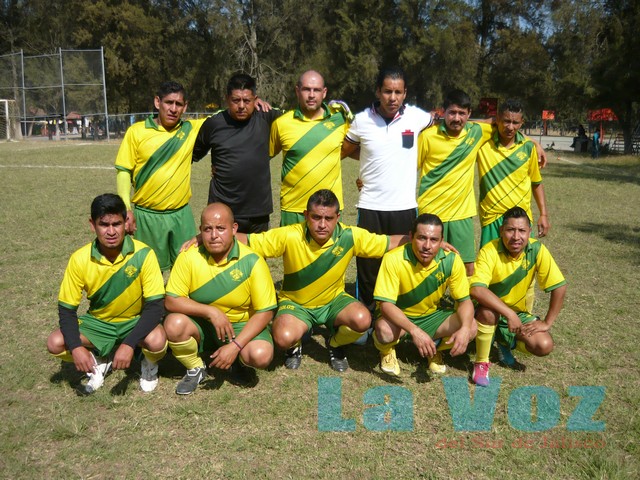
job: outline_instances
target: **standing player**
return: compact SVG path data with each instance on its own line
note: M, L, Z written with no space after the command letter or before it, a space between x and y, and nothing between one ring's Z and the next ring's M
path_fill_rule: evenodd
M377 100L371 107L356 115L343 142L343 156L353 155L359 147L360 170L359 177L363 183L358 202L358 226L371 232L390 235L404 235L409 232L416 217L416 200L415 189L417 174L417 135L425 128L432 124L431 114L416 107L404 104L407 93L405 73L398 67L383 67L378 73L375 93ZM373 291L381 260L368 258L357 258L357 287L359 299L373 312L374 308Z
M473 264L475 257L475 239L472 217L477 213L473 186L474 180L474 170L477 154L482 145L492 137L492 125L485 123L468 122L471 111L471 98L462 90L453 90L447 94L443 103L444 113L444 123L430 127L419 135L418 160L420 171L418 197L419 213L431 213L440 217L444 225L444 239L455 247L460 253L468 275L473 274Z
M471 279L471 295L479 304L475 314L478 325L478 332L476 340L476 361L472 380L479 386L489 385L489 355L494 333L501 353L502 361L508 366L517 367L516 362L510 351L515 347L538 356L544 356L552 351L554 344L549 332L561 310L566 290L565 279L546 247L538 241L530 238L531 222L525 210L519 206L508 210L504 215L499 238L487 243L479 252L474 275ZM551 293L549 305L545 318L541 320L527 309L526 294L536 277L542 289Z
M191 195L191 156L197 133L204 120L180 120L187 107L186 93L183 86L175 82L163 82L154 99L154 105L158 112L157 117L150 116L144 121L136 123L128 129L118 152L115 164L117 171L117 190L127 206L127 216L126 231L153 248L158 258L161 270L170 270L182 244L196 234L195 224L189 202ZM135 192L131 198L131 184Z
M499 107L497 119L497 134L480 149L478 156L478 166L480 191L479 200L479 208L481 227L481 247L490 241L499 237L503 214L512 207L519 206L525 210L529 218L533 218L531 207L532 193L540 213L537 225L538 237L544 237L548 232L550 227L546 202L537 156L535 144L519 132L523 122L523 107L519 101L509 99Z
M275 121L271 127L270 148L270 155L274 156L283 151L280 200L281 206L281 226L299 223L305 221L303 213L309 196L316 190L325 188L333 191L343 206L343 199L341 164L341 147L348 128L348 117L346 111L330 108L324 101L327 91L322 75L316 71L310 70L301 75L295 87L295 91L299 103L297 109L286 113Z
M374 343L380 354L382 370L396 376L401 372L395 351L395 346L405 334L411 337L421 356L433 359L437 354L435 339L450 337L446 342L450 347L453 356L465 353L468 343L475 336L475 323L473 319L473 306L469 296L469 286L463 263L458 254L443 251L443 224L437 216L423 213L414 222L411 232L411 242L392 250L384 256L373 296L380 304L380 315L375 324ZM447 288L458 303L457 310L440 308L439 303ZM440 359L435 362L430 361L429 368L433 373L445 373Z
M273 342L267 326L277 305L274 287L266 261L234 238L237 227L230 209L223 204L213 203L206 207L202 214L200 227L202 247L194 246L180 254L172 271L167 286L166 308L171 312L164 323L171 349L175 357L187 368L187 372L176 388L176 393L184 395L193 393L206 376L206 367L198 353L214 350L210 366L228 370L234 363L241 368L238 362L257 368L267 368L273 357Z
M141 346L143 355L140 388L147 393L154 390L158 383L158 368L156 362L164 356L167 346L165 333L160 323L163 313L164 284L154 251L146 245L125 235L126 207L119 195L103 194L94 199L91 206L90 228L96 235L96 239L71 255L61 286L58 301L60 329L55 331L48 337L47 348L51 354L65 361L74 362L77 370L87 374L88 381L83 387L84 393L92 393L103 385L104 378L111 368L118 369L129 369L136 346ZM88 311L78 318L77 310L84 290L89 301ZM98 362L92 351L100 357L108 357L113 353L112 359Z
M211 149L212 175L208 199L208 203L221 202L230 207L238 224L238 231L246 233L266 231L269 226L269 216L273 210L271 185L269 147L269 135L272 122L283 113L277 110L263 111L256 109L257 94L255 81L251 76L244 74L236 74L231 77L226 88L227 109L207 119L198 133L193 152L193 161L200 161Z

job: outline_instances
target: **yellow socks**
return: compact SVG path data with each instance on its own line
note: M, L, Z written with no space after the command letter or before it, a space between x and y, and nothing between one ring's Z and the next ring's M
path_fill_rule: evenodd
M364 333L354 331L349 327L345 325L340 325L337 330L335 334L331 338L329 344L332 347L336 347L353 343L361 337Z
M373 336L374 344L377 349L384 355L388 355L400 341L399 339L389 343L384 344L380 342L379 341L375 332L374 330Z
M198 354L198 343L192 336L189 339L183 342L167 342L172 351L175 358L188 369L191 369L200 367L204 367L204 363Z
M476 362L489 362L489 356L496 327L495 325L487 325L477 322L478 332L476 338Z
M143 347L141 348L142 350L143 355L150 361L154 363L156 363L164 357L166 353L168 346L168 342L165 342L164 348L159 351L155 352L153 352Z
M74 362L73 357L70 351L66 350L58 354L50 354L54 357L66 362Z

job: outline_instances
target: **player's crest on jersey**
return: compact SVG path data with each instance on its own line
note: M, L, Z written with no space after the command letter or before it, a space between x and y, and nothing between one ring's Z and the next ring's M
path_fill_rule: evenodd
M340 246L333 247L332 254L337 257L342 255L344 251L344 248Z
M326 122L324 122L323 125L329 130L333 130L336 126L334 122L330 121Z
M443 272L440 271L435 274L437 275L435 275L439 283L440 281L440 284L443 280L445 276Z
M529 263L530 263L528 259L527 258L523 258L521 265L521 268L526 271L530 270L529 269Z
M133 265L130 265L126 267L124 271L128 278L134 278L136 275L138 271L137 267Z
M230 274L231 278L236 281L238 281L242 279L243 275L242 271L238 269L235 269L230 272Z
M518 160L523 161L528 158L529 155L525 152L522 151L518 152L516 156Z

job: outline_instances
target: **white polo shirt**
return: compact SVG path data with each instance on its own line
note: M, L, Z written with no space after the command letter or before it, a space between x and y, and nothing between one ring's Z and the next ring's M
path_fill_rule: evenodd
M432 114L410 105L404 105L388 125L383 117L378 114L373 104L371 107L357 114L346 136L349 141L360 146L360 178L363 183L357 207L370 210L385 211L406 210L417 207L416 196L417 172L417 143L418 134L433 123Z

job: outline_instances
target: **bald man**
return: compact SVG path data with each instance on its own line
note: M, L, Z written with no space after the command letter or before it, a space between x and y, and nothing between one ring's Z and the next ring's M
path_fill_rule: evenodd
M273 341L267 325L273 317L277 305L275 291L270 272L265 260L235 238L237 227L231 210L224 204L212 203L202 211L200 229L203 244L199 247L195 245L179 254L168 281L165 307L170 312L164 323L170 347L174 355L187 369L186 374L178 384L176 394L187 395L193 393L207 375L205 364L199 354L212 351L210 366L226 370L236 363L238 369L242 369L238 361L247 366L264 369L271 363L273 356Z
M331 190L338 198L340 205L344 205L342 187L341 162L341 146L349 126L347 110L331 107L324 102L327 92L323 76L316 71L310 70L303 73L296 83L295 90L299 107L284 114L272 124L270 138L270 155L274 156L282 151L282 181L280 198L281 208L281 227L306 221L303 214L310 195L317 190L325 189Z

